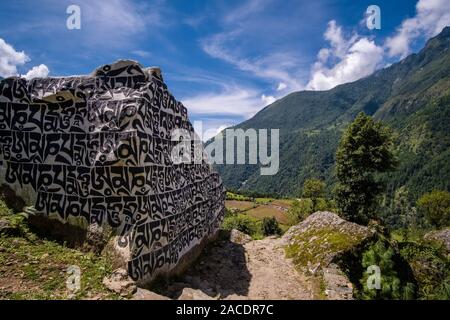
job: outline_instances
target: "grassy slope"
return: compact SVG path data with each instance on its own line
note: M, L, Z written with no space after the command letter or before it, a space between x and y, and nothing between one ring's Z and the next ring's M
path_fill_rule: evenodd
M39 238L29 231L23 216L14 213L6 206L4 202L0 200L0 219L9 221L17 228L18 232L15 236L0 235L0 299L85 299L89 298L98 299L117 299L118 296L108 291L102 283L103 278L112 272L112 267L107 258L90 253L84 253L55 242ZM81 269L81 290L73 294L66 288L66 281L69 276L67 268L74 265Z

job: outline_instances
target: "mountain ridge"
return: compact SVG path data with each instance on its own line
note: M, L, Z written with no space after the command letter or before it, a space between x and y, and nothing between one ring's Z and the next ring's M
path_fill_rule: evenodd
M251 190L259 193L276 194L287 196L297 195L305 179L312 177L326 180L329 192L334 182L333 171L335 150L341 134L347 125L358 113L362 111L387 124L393 129L396 140L397 153L401 164L395 175L390 174L385 177L388 182L387 188L392 191L406 185L412 192L412 198L433 188L450 189L450 184L443 179L435 179L437 174L450 178L450 166L442 154L450 154L447 136L448 130L443 122L450 120L447 110L450 93L450 56L448 52L450 45L450 27L445 27L440 34L428 40L423 49L388 67L376 71L371 75L353 82L340 85L326 91L306 91L294 92L267 106L253 117L232 128L280 128L280 169L276 176L259 176L259 165L216 165L227 187L236 190ZM426 168L436 166L438 162L441 169L438 173ZM430 176L423 186L418 177ZM425 145L431 141L431 149ZM407 171L407 174L399 173L399 170ZM419 161L426 161L420 165Z

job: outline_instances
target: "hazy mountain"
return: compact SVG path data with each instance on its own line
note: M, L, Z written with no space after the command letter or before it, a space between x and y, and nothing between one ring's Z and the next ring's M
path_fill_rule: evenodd
M426 45L419 53L411 55L399 62L355 82L341 85L327 91L303 91L290 94L263 109L252 118L234 127L237 128L280 128L280 170L275 176L261 176L258 165L221 165L217 167L228 187L235 189L245 189L265 193L276 193L282 195L293 195L297 193L306 178L317 177L327 181L330 190L333 180L334 153L343 129L361 110L386 123L394 130L400 165L397 171L387 177L389 191L404 185L416 196L433 188L450 189L450 45L450 27L446 27L439 35L429 40Z

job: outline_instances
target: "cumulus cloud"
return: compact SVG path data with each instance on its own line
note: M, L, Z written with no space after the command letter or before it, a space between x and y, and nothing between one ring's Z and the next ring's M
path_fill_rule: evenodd
M32 79L33 78L40 78L47 77L49 73L49 70L47 66L43 64L38 65L40 66L36 66L34 67L25 74L24 77L28 80Z
M327 29L323 37L329 42L330 46L320 50L317 56L317 60L313 66L310 80L305 89L314 90L328 90L340 84L353 81L369 75L375 71L382 61L384 52L383 48L376 45L374 41L364 37L354 34L350 37L345 37L341 27L337 25L335 21L330 21Z
M203 118L199 124L199 121L194 121L193 124L195 132L198 134L202 141L206 141L214 137L225 129L233 126L237 123L231 119L223 119L207 118Z
M406 57L410 52L410 44L416 39L423 36L430 37L434 36L440 32L444 27L450 24L450 1L446 0L419 0L416 6L416 14L414 17L404 20L397 30L395 35L387 39L385 45L387 47L389 56L399 56L402 58Z
M14 76L18 74L17 67L18 65L22 65L29 61L29 57L22 51L18 52L9 44L4 41L4 40L0 38L0 76L5 77Z
M287 85L285 83L281 82L278 84L277 91L281 91L287 88Z
M0 37L0 76L3 77L18 76L19 74L17 68L19 66L21 66L30 61L30 58L26 55L24 51L16 51L13 46L7 43ZM25 74L24 78L30 79L36 77L44 77L48 76L49 70L46 65L42 64L34 67Z
M262 102L263 100L264 105L269 105L275 102L276 100L277 99L273 96L266 96L264 93L261 97Z
M264 104L258 91L251 89L240 87L229 87L220 92L203 93L198 95L182 99L183 104L188 108L190 114L199 115L219 115L238 116L248 118L252 116L264 106Z

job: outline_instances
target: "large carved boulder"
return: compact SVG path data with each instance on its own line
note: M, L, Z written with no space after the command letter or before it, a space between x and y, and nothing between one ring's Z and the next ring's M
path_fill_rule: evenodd
M224 214L224 190L219 175L212 171L203 154L196 162L176 162L171 155L180 142L172 137L178 128L193 135L194 131L189 121L186 108L170 94L158 68L145 69L134 61L120 61L100 67L90 75L58 78L38 78L28 81L17 76L0 81L0 184L6 185L28 204L35 207L31 219L35 224L62 237L73 237L75 242L90 242L97 246L109 239L114 239L112 246L119 250L131 278L142 283L149 282L160 274L168 274L195 257L197 249L216 233ZM58 224L48 224L49 220Z

